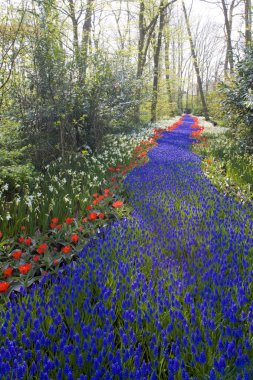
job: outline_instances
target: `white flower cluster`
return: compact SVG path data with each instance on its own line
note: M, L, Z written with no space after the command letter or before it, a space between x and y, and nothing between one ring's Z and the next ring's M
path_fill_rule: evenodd
M22 191L22 197L17 194L11 203L5 202L5 194L9 187L8 183L4 184L0 189L0 219L8 225L9 221L18 219L22 225L25 221L32 221L35 225L46 226L48 223L48 215L53 215L60 218L73 213L77 206L85 209L91 194L106 185L106 176L109 167L114 167L118 164L123 164L130 161L133 153L133 149L143 140L146 140L153 135L154 128L165 128L169 125L173 124L179 117L169 120L165 120L158 123L147 125L149 126L131 134L107 135L103 145L98 152L92 154L85 151L85 155L81 152L65 160L60 158L45 167L46 171L35 178L31 187L27 184L24 185Z
M204 117L198 117L199 123L200 126L204 127L204 135L219 135L223 134L229 130L225 127L222 127L217 125L217 126L214 125L210 122L206 121Z

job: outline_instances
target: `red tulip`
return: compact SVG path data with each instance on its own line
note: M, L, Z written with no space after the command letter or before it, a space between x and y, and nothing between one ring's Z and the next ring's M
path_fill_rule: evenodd
M8 282L3 281L1 282L0 283L0 293L4 293L8 290L9 284Z
M32 264L30 263L28 264L24 264L19 266L18 268L21 274L27 274L30 269L32 268Z
M9 267L7 268L2 271L3 275L7 277L11 276L12 272L13 272L13 268L11 267Z
M36 251L40 254L44 254L45 251L48 247L46 243L43 243L39 245Z
M118 200L113 203L112 204L113 207L116 208L122 207L123 203L124 202Z
M70 253L71 249L71 246L69 245L65 245L67 246L62 247L61 251L65 254L66 254Z
M69 217L65 219L65 221L67 224L71 224L74 220L74 219L75 218Z
M73 234L71 237L71 242L73 242L75 244L78 242L79 236L78 234Z
M17 260L18 259L22 256L22 251L21 250L17 250L12 253L12 257Z

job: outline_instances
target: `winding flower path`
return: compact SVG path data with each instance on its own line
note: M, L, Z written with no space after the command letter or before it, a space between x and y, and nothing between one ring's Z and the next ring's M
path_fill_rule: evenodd
M81 262L77 265L73 263L66 273L53 280L51 297L44 296L43 283L39 294L35 289L29 298L26 315L20 313L20 307L12 301L9 306L6 329L13 331L13 340L4 341L1 355L8 351L7 359L1 363L0 373L7 374L12 367L13 378L60 379L170 379L212 379L253 379L253 373L253 249L253 223L243 207L219 193L201 171L199 157L190 151L193 118L186 116L178 128L170 132L165 132L158 141L158 145L149 152L149 162L142 167L136 168L126 177L125 183L134 211L131 218L114 223L87 245L81 254ZM24 327L22 336L15 331L17 325ZM36 295L36 307L33 299ZM9 353L15 351L15 357ZM28 322L30 331L26 330ZM33 346L32 353L27 354ZM33 322L29 322L32 314Z

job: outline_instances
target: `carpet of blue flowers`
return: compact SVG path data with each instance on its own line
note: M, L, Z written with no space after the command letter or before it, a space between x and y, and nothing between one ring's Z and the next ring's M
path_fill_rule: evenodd
M201 159L190 150L193 119L186 115L182 125L173 131L164 133L158 141L158 145L149 152L149 162L143 166L135 169L126 177L125 182L130 202L134 209L131 218L119 221L100 231L99 235L88 244L80 254L80 260L71 264L58 276L48 278L25 294L11 298L1 315L0 379L58 379L127 380L162 379L175 380L198 379L230 379L241 380L253 379L253 223L245 210L233 200L220 194L200 170Z

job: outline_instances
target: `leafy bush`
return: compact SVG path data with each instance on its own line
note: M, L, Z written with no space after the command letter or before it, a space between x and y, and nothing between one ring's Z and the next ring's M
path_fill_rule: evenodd
M0 187L6 185L8 188L8 195L11 196L18 190L16 189L22 187L25 182L30 182L34 173L34 169L33 165L29 161L29 154L26 153L29 151L29 146L21 139L20 132L18 128L18 123L10 119L2 118L0 121L1 125L0 132L0 160L1 164L0 179Z
M252 204L253 200L253 156L245 152L239 141L231 138L231 134L227 128L211 127L210 123L204 123L202 124L210 124L205 127L202 139L204 141L200 144L194 144L194 151L203 158L202 165L202 169L215 186L223 193L231 196L241 203Z
M223 103L224 115L227 122L231 127L233 137L238 140L239 145L243 148L245 152L253 153L253 96L252 92L253 84L253 48L248 48L245 52L245 56L237 65L236 71L233 78L231 79L230 83L221 85L221 90L225 97Z

